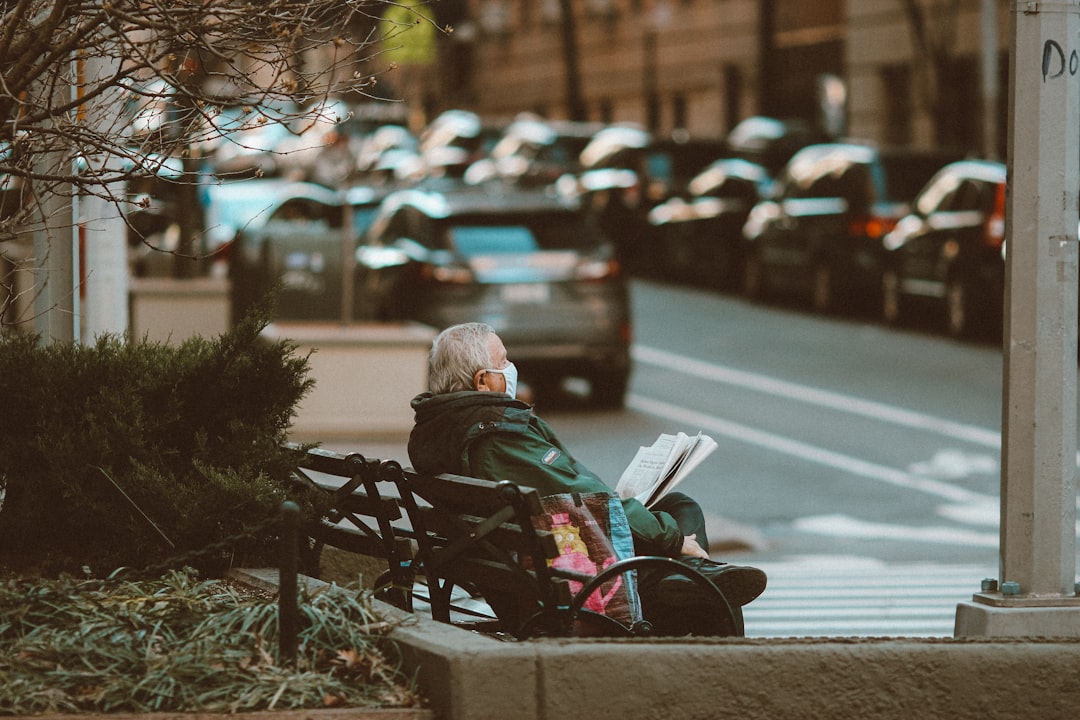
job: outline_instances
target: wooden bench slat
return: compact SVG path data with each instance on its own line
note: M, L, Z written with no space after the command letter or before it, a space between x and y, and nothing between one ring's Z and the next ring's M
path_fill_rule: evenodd
M435 476L427 476L411 471L405 471L405 478L415 493L434 506L475 514L490 515L508 503L502 495L503 490L498 483L458 475L446 474ZM522 495L522 500L528 513L534 515L542 515L542 506L539 495L534 488L510 484Z
M386 554L386 547L385 542L382 538L365 534L354 528L322 522L314 524L308 527L308 535L336 548L368 556L381 557ZM413 542L405 537L396 537L392 540L396 552L401 560L411 560L414 555Z

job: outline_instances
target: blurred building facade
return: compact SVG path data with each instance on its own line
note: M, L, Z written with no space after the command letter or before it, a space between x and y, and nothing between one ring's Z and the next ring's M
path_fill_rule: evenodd
M1004 157L1010 8L1007 0L610 0L440 0L431 6L440 23L455 28L439 41L439 61L429 74L424 103L429 112L456 106L498 118L529 110L548 117L637 123L664 135L681 128L698 137L722 136L741 119L756 114L811 121L836 134L925 147L950 145L985 155Z

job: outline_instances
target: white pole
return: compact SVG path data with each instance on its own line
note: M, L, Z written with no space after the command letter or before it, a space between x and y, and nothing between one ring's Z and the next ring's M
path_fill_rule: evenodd
M1011 187L1007 207L1006 316L1004 366L1001 546L1001 581L1019 583L1020 594L1040 596L1074 596L1076 539L1077 278L1078 266L1077 228L1080 207L1080 2L1015 2L1011 104L1012 124L1008 165Z
M82 339L88 342L103 334L123 335L128 330L128 267L125 223L115 202L95 195L84 195L79 202L81 231L84 253L85 267L82 277L85 284L81 334ZM94 131L117 136L119 132L118 122L122 122L122 97L119 88L87 103L80 113L82 120ZM103 78L113 76L117 62L112 59L96 57L81 62L77 76L80 87L94 87ZM98 168L119 163L117 159L104 154L87 159ZM118 185L100 186L99 191L122 199L125 188Z

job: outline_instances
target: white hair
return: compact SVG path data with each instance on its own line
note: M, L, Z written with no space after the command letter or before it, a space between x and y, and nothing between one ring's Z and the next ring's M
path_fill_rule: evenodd
M485 323L471 322L452 326L444 330L434 339L429 353L428 374L428 386L433 395L474 389L473 380L476 372L489 367L492 361L488 342L495 329Z

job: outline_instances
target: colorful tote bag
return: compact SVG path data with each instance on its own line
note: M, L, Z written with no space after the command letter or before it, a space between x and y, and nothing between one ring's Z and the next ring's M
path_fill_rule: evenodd
M560 550L560 555L548 562L554 567L595 575L615 562L634 557L633 541L629 525L619 498L609 493L565 493L543 497L541 501ZM641 605L637 590L636 570L613 576L589 597L583 607L590 611L608 616L629 627L642 619ZM575 594L583 587L583 583L570 580L570 588Z

